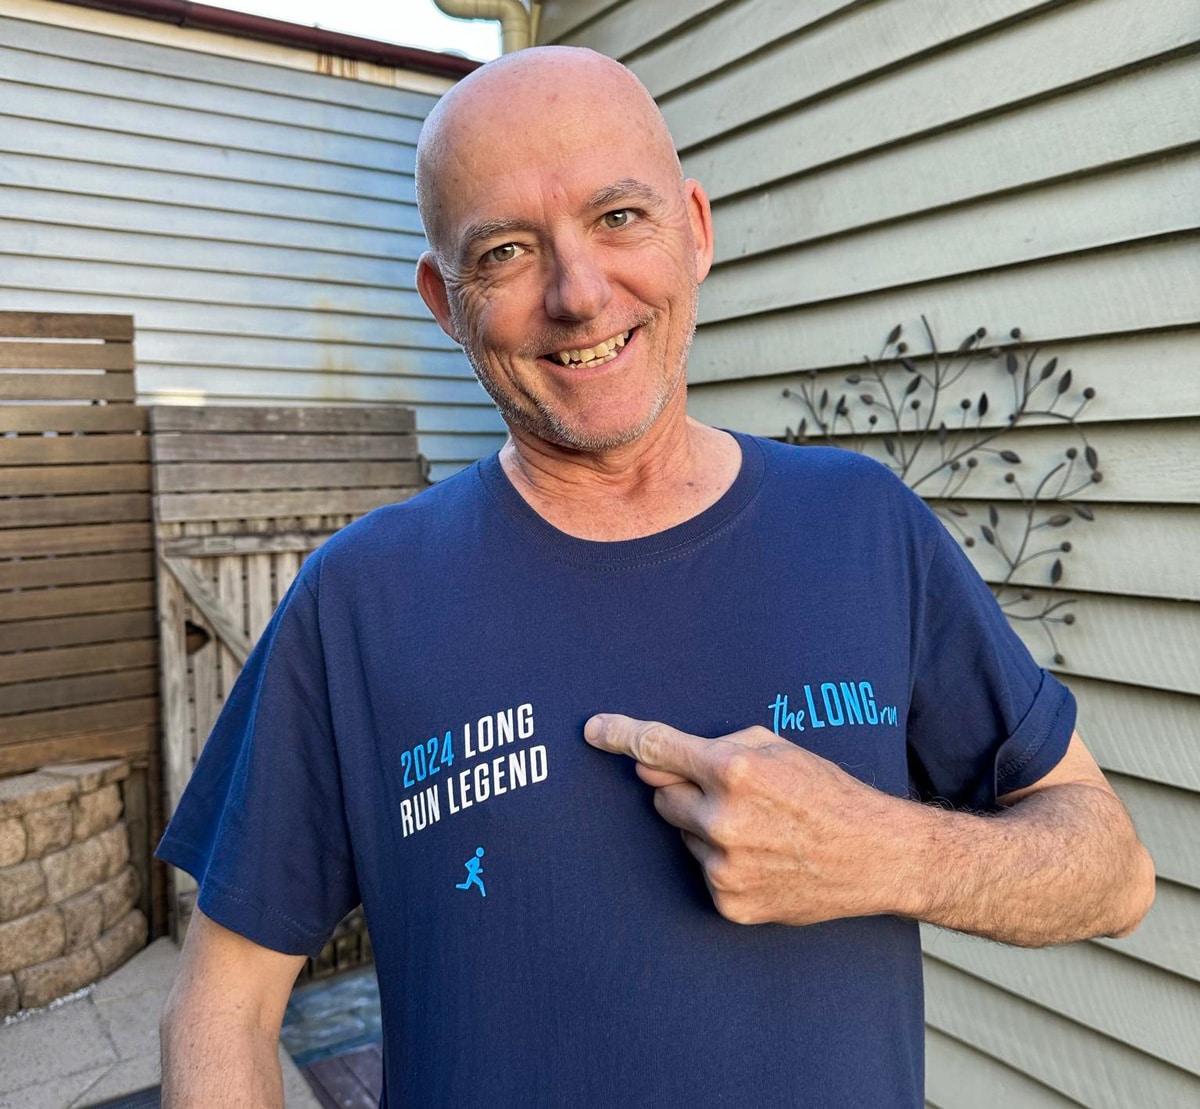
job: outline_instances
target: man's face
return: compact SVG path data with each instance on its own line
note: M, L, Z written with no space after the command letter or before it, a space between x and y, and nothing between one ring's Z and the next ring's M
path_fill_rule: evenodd
M712 256L707 200L695 182L683 183L659 122L593 91L591 96L545 97L539 115L500 130L495 118L460 128L440 168L437 245L440 265L418 275L422 293L449 332L464 346L474 369L514 432L570 449L591 452L615 448L638 439L670 405L682 413L686 359L695 323L697 291Z

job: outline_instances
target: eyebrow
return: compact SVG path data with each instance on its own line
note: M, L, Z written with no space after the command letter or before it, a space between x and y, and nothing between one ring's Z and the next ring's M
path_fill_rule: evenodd
M536 226L528 221L513 219L492 219L468 225L461 238L458 254L460 259L470 256L484 242L499 237L507 236L513 232L531 232L536 230Z
M650 185L631 178L626 178L599 190L590 197L587 204L588 209L602 208L626 200L639 200L652 204L660 204L662 200L661 195Z

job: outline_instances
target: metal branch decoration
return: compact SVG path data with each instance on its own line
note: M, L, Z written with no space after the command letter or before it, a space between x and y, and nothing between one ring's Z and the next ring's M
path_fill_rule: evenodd
M1018 327L1000 344L985 348L986 329L980 327L965 337L951 356L942 355L927 319L921 316L929 353L919 361L911 355L900 324L891 329L876 359L864 358L864 369L844 378L848 389L835 397L814 370L807 371L796 386L782 390L805 410L795 429L787 427L786 440L801 444L824 441L862 451L871 443L881 443L887 464L913 489L932 499L934 510L967 548L976 545L977 537L996 551L1006 570L992 588L1009 620L1037 622L1048 639L1056 664L1065 662L1055 637L1055 626L1073 624L1072 600L1054 594L1065 578L1064 560L1073 550L1072 540L1056 538L1069 526L1094 520L1091 507L1072 498L1102 479L1097 453L1078 418L1097 394L1092 387L1077 388L1072 369L1061 369L1055 356L1042 361L1040 348L1028 348ZM1035 424L1060 424L1070 439L1038 475L1004 439L1016 428ZM996 504L969 498L982 461L1000 465L1020 512L1003 514ZM985 360L1002 361L1012 392L1001 403L1012 408L997 420L997 402L985 390L971 391L968 372ZM1045 565L1046 593L1015 583L1037 564Z

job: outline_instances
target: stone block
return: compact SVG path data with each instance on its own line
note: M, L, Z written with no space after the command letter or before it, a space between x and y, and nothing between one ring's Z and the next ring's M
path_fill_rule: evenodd
M40 862L45 877L48 899L56 902L92 887L111 876L109 869L110 849L102 837L108 834L102 832L100 836L47 855Z
M65 932L61 915L56 907L50 906L23 917L0 925L0 974L52 960L62 954L65 948Z
M104 920L104 908L102 900L97 890L93 889L62 901L59 906L63 919L65 938L65 951L69 952L91 943L98 938L103 930Z
M124 822L118 822L96 836L90 842L100 843L106 855L104 879L117 875L128 863L130 855L128 832Z
M0 1020L16 1012L19 1007L19 993L15 979L12 974L0 975Z
M147 920L138 908L128 913L112 928L104 932L92 945L102 967L102 974L110 973L126 961L146 944L148 933Z
M102 973L100 960L93 948L88 946L55 959L18 970L14 974L19 990L22 1008L38 1008L94 982Z
M68 846L72 841L74 824L71 806L66 801L29 811L23 818L27 839L27 857L31 859L41 858L49 852Z
M103 786L97 790L79 795L73 802L74 838L76 842L89 838L114 824L121 815L122 801L119 787L115 783Z
M130 770L129 764L123 759L111 759L72 763L56 764L43 767L40 773L69 781L75 784L78 792L93 791L103 786L121 781L128 777Z
M76 779L37 772L0 779L0 820L23 815L32 810L68 800L80 792Z
M17 817L11 817L0 821L0 867L8 867L22 862L26 856L27 839L24 825L21 819Z
M110 879L94 889L101 899L103 911L103 929L110 928L136 905L140 892L140 882L134 866L128 865L112 879Z
M0 923L28 914L39 908L45 903L47 895L45 879L41 866L36 860L0 869Z

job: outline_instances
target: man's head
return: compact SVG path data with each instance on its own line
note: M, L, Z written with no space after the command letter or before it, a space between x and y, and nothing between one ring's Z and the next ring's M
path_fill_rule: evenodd
M464 346L477 374L516 434L580 451L605 450L635 440L668 409L682 417L686 357L694 326L697 288L712 260L709 203L697 183L684 180L665 122L646 90L625 67L592 51L554 47L522 51L484 66L447 93L427 119L417 151L417 195L431 249L418 264L418 289L445 330Z

